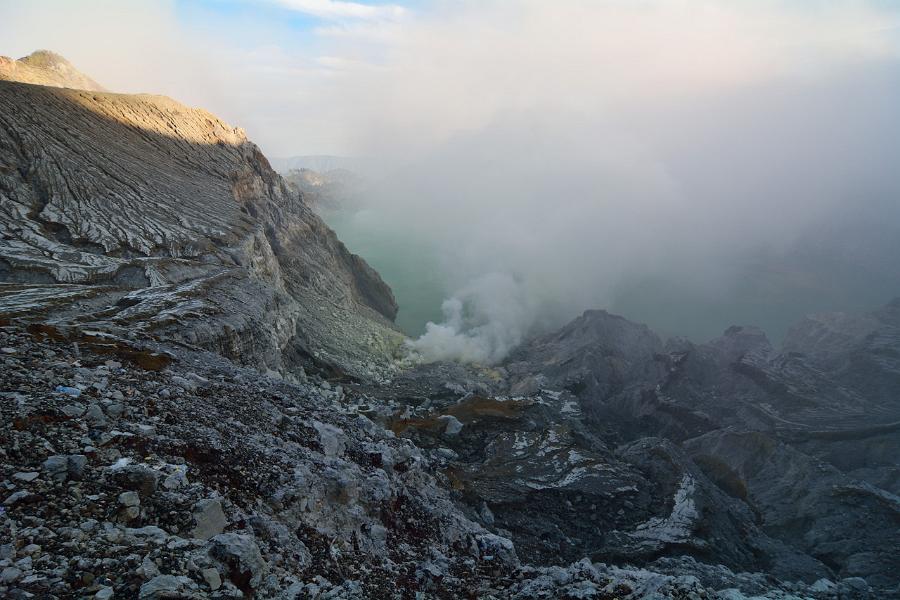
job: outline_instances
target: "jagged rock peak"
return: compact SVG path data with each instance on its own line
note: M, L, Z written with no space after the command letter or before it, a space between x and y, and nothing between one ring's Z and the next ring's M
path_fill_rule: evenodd
M70 62L60 55L48 50L37 50L29 55L16 60L0 55L0 80L14 81L47 86L81 89L91 91L107 91L101 85L75 68Z

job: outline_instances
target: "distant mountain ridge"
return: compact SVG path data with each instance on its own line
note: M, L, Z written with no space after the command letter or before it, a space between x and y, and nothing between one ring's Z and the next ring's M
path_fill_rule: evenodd
M304 155L289 157L273 157L269 159L273 168L282 175L292 170L306 169L320 173L325 173L336 170L346 170L360 173L364 171L365 159L358 157L323 155Z
M63 57L53 52L46 50L39 50L17 60L4 56L0 56L0 80L34 84L55 87L78 89L103 92L107 90L91 78L82 73Z

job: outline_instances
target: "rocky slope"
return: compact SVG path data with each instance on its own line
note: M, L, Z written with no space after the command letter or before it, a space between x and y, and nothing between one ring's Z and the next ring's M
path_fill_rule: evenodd
M779 352L754 328L734 327L707 344L662 339L647 328L602 311L590 311L557 332L529 340L499 367L411 363L401 352L402 337L390 325L397 308L389 289L363 260L349 253L295 190L291 190L244 134L205 112L162 98L0 82L0 567L0 596L14 598L516 598L867 599L900 597L900 397L900 300L867 315L816 315L797 325Z
M296 385L237 366L218 355L155 342L131 342L105 334L74 334L45 325L21 326L0 321L0 594L5 598L139 598L143 600L219 598L496 598L699 599L876 598L863 578L808 583L774 580L770 574L746 572L682 555L645 562L644 568L613 564L613 553L554 566L534 566L518 557L517 548L500 526L507 513L470 509L457 477L446 469L457 454L445 447L422 449L366 416L377 418L363 396L323 380ZM669 518L644 527L648 541L664 530L668 536L695 536L697 526L695 473L683 479ZM594 493L603 478L573 486L560 478L557 460L528 476L536 491L557 490L559 503ZM553 503L533 504L528 519L554 529ZM467 431L476 427L463 411L455 411ZM488 417L504 413L488 406L473 413ZM561 477L577 481L579 470Z
M813 581L821 577L862 577L885 597L897 596L900 540L898 482L900 471L900 362L900 300L866 316L823 315L811 317L790 332L783 352L776 352L758 329L734 327L709 344L695 345L682 340L663 341L645 327L601 311L589 311L558 332L527 343L505 364L502 381L488 395L504 400L504 432L494 426L487 437L476 442L477 431L470 432L460 461L472 480L463 482L473 502L485 501L496 526L508 529L526 557L541 561L583 554L638 562L687 555L738 570L767 572L780 578ZM539 505L543 518L538 522L528 516ZM467 420L456 436L466 436ZM547 487L566 492L547 494Z
M57 323L77 323L119 332L181 340L263 368L287 372L305 365L368 377L385 368L401 338L390 325L397 309L390 290L363 260L349 252L295 191L290 190L241 130L229 126L204 110L188 108L164 97L121 95L0 82L0 282L0 309L23 318L48 318Z
M583 557L692 574L708 587L719 584L715 568L837 589L826 581L845 581L844 597L899 597L900 499L897 494L900 466L899 301L868 315L818 315L797 326L777 353L757 328L732 327L720 338L699 346L679 339L664 341L647 328L602 311L589 311L559 331L527 342L501 367L483 371L456 365L427 365L408 370L386 385L364 388L362 409L370 418L442 457L442 470L475 521L515 542L519 558L537 564L560 564Z

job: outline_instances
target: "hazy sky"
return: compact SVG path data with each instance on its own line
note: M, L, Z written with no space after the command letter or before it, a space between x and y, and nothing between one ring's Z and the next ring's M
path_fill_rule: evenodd
M331 0L0 0L0 53L18 57L40 47L55 50L109 88L126 92L155 92L210 109L246 129L269 155L381 153L385 137L418 146L478 127L511 110L543 109L549 106L594 114L612 105L733 88L779 78L816 78L839 66L897 56L900 2L728 0L581 0L346 2Z
M418 348L431 356L495 360L540 324L555 325L590 307L610 307L678 334L680 323L707 321L690 332L701 335L734 322L829 306L842 307L890 293L900 217L900 2L885 0L455 0L384 3L323 0L0 1L0 53L18 56L40 47L55 50L113 91L162 93L207 108L246 130L268 155L333 154L373 157L382 176L368 197L398 240L413 232L433 245L448 297L445 323L433 326ZM788 297L795 305L788 312L773 299ZM831 271L865 275L864 279L831 276Z

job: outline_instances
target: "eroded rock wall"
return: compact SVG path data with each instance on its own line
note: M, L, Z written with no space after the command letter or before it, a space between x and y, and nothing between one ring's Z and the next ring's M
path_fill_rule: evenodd
M190 108L162 96L130 96L0 81L0 281L7 283L0 288L0 308L9 313L181 340L257 366L286 372L299 366L318 366L358 377L376 376L387 368L402 337L391 326L397 307L389 288L361 258L351 254L297 193L290 190L244 133L203 110Z

